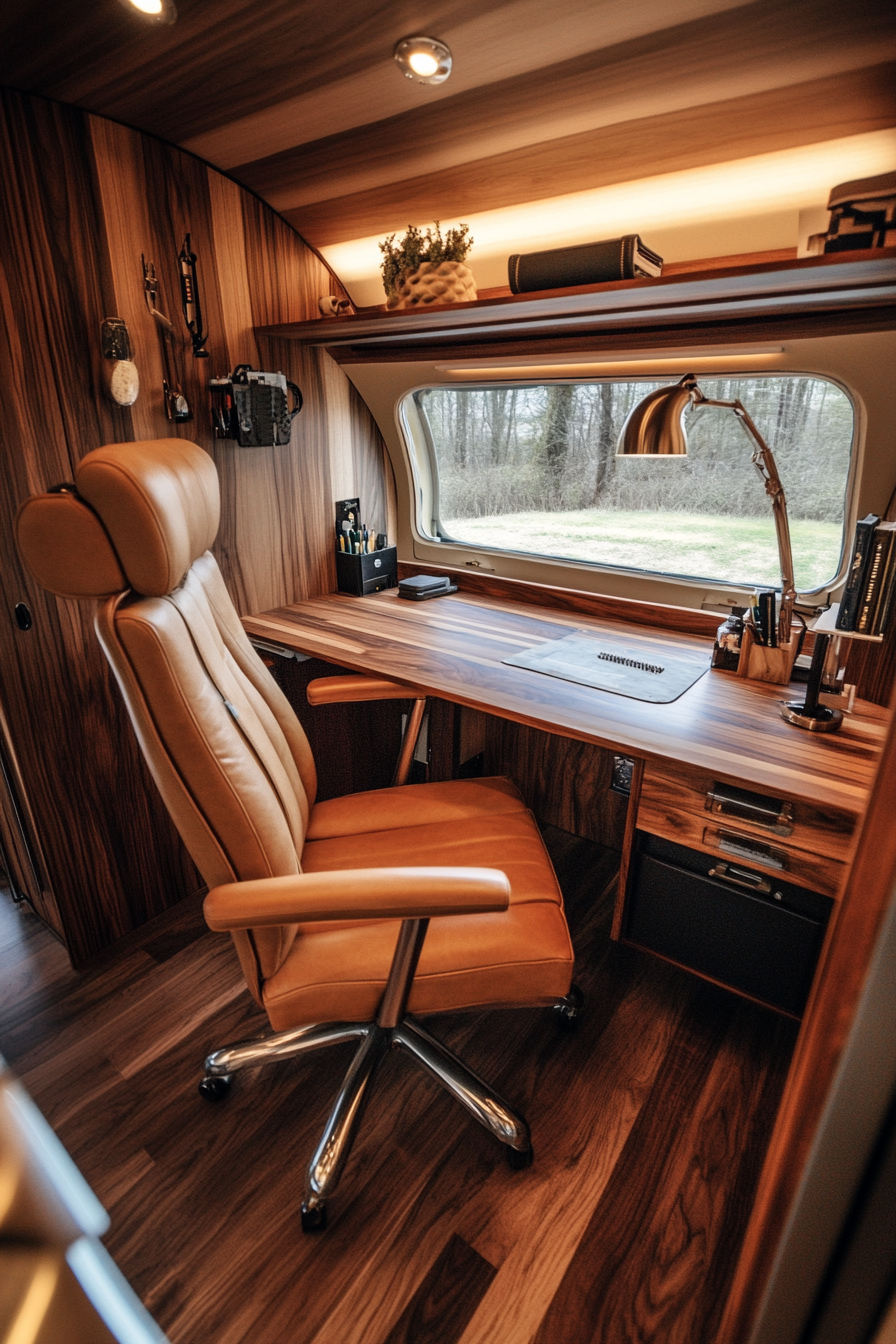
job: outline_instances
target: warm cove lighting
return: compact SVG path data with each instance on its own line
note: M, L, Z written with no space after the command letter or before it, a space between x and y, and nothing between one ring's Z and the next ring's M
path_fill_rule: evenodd
M436 365L436 371L454 379L481 382L510 379L530 381L543 379L588 378L610 373L628 376L639 373L664 375L677 372L681 366L681 357L631 355L622 358L600 357L578 361L554 361L483 365L475 367ZM705 375L750 369L765 370L776 365L783 352L781 347L769 347L769 353L691 356L688 363ZM625 370L620 370L620 364L626 364Z
M477 243L469 262L475 274L477 256L530 251L638 232L650 246L653 232L719 221L717 255L725 255L725 221L773 213L796 212L825 202L832 187L840 182L892 171L896 161L896 130L889 129L682 171L464 216ZM325 259L344 283L371 281L379 274L378 235L321 248ZM441 222L443 229L460 221ZM795 220L793 246L797 242Z
M135 8L141 12L148 15L158 15L162 13L163 9L162 0L129 0L129 3Z

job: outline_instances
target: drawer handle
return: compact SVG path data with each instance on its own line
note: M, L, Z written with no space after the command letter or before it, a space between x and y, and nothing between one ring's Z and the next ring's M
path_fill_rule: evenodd
M787 853L755 837L721 829L706 827L703 833L703 844L752 864L758 864L764 867L782 870L787 868Z
M738 886L764 894L771 894L771 882L757 874L751 873L723 862L719 863L709 870L709 876L719 878Z
M779 835L785 836L792 834L792 805L788 802L783 802L731 786L715 784L707 792L706 810L717 814L735 817L770 830Z

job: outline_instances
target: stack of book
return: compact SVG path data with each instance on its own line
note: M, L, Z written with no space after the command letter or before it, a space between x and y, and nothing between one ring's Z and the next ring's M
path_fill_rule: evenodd
M885 634L896 592L896 522L881 522L878 516L870 514L857 523L853 545L851 562L836 624L837 630L870 636Z

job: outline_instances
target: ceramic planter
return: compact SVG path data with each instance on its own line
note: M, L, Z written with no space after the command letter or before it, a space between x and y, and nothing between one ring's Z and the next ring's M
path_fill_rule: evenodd
M451 261L439 263L424 262L415 270L403 276L394 296L389 298L386 306L388 310L403 309L426 309L435 305L471 301L477 298L476 284L471 271L464 263Z

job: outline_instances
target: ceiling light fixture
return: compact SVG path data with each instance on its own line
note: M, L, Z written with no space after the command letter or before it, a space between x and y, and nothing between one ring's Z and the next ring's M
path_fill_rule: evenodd
M438 85L448 78L452 67L451 53L447 45L440 40L428 37L418 36L401 40L395 48L394 58L399 67L407 78L423 84Z
M121 4L130 11L137 10L143 19L153 23L171 25L177 20L177 11L173 0L120 0Z

